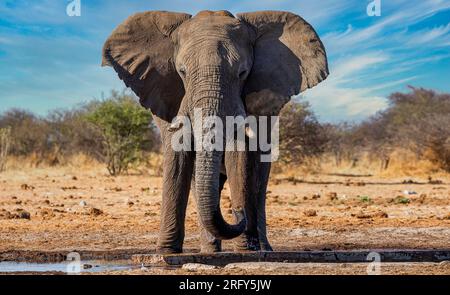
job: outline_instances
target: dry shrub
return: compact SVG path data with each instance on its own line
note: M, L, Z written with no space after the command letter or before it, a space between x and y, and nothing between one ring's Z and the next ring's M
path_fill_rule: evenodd
M323 152L327 141L323 126L320 124L307 103L290 102L284 106L280 114L280 148L280 160L285 163L300 163L310 161L312 160Z

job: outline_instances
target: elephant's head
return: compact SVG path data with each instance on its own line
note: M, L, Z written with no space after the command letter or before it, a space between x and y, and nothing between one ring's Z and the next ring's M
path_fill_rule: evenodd
M300 17L289 12L267 11L239 14L235 17L227 11L203 11L193 17L187 14L157 11L150 11L131 16L115 30L106 42L103 51L103 65L112 66L121 78L138 96L142 105L150 109L155 116L170 123L177 114L192 116L194 108L201 108L203 115L222 117L242 115L276 115L292 96L321 82L328 74L326 54L322 43L312 27ZM232 226L225 222L219 208L219 172L223 152L197 152L195 168L196 190L199 214L206 228L217 238L228 239L239 235L245 227L245 221Z

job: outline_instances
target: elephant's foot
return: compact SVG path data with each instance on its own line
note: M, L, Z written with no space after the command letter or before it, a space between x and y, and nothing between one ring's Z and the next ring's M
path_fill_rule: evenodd
M200 241L201 253L211 253L220 252L222 249L222 245L221 240L217 239L209 233L206 229L202 228L200 235Z
M266 234L260 234L259 236L259 240L260 246L262 251L273 251L273 249L270 244L267 238Z
M221 252L222 249L221 244L221 240L217 240L217 239L212 242L208 241L202 241L201 244L201 253L212 253Z
M261 250L259 243L259 241L257 237L255 237L243 234L235 239L234 244L234 251L238 252L243 251L257 251Z
M273 249L269 243L268 242L266 243L261 243L261 245L260 246L262 251L267 251L272 252L273 250Z

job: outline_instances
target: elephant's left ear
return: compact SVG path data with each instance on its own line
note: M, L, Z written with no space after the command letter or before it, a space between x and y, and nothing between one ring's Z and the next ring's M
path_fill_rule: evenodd
M148 11L131 16L116 28L106 41L103 48L103 66L112 66L127 86L131 88L140 99L141 104L152 111L158 117L170 122L177 113L184 93L183 83L176 70L174 63L174 45L171 36L180 25L192 17L188 14L162 11Z
M255 32L253 67L244 88L244 93L247 110L250 114L261 115L277 115L283 106L290 100L291 96L296 95L303 91L316 85L325 79L329 74L326 54L323 44L310 24L297 15L288 12L272 11L259 11L261 12L243 13L236 15Z

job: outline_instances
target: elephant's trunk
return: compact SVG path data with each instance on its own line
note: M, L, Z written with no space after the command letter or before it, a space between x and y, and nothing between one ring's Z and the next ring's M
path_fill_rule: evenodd
M246 220L244 212L244 208L234 208L234 213L237 223L233 225L228 224L223 217L220 208L220 191L219 187L220 171L223 154L223 150L211 149L204 148L203 141L199 143L203 146L196 148L195 177L195 183L198 211L201 220L205 228L217 239L232 239L242 234L246 227ZM200 131L204 140L206 134L211 131L211 127L203 126L206 117L215 117L223 120L225 117L223 103L225 97L231 95L228 84L220 73L220 69L215 67L209 67L201 70L199 76L203 78L196 83L197 87L195 92L196 108L201 110L202 127Z
M195 172L196 192L197 198L198 212L204 226L212 235L218 239L232 239L242 234L246 227L246 220L244 212L244 208L235 208L234 213L237 220L237 225L229 225L223 218L220 207L219 175L220 171L221 160L223 152L215 151L203 151L198 153L196 157Z

